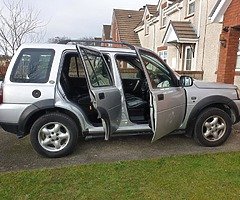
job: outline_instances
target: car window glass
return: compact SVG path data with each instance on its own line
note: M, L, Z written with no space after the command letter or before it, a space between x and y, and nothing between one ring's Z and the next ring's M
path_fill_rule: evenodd
M143 51L140 51L140 55L141 55L143 61L146 68L151 82L152 88L165 88L174 87L175 85L170 71L166 66L158 57L153 54L148 53Z
M81 49L81 52L83 57L84 63L85 61L87 71L89 76L90 82L93 87L97 87L108 86L112 85L112 82L111 77L109 73L107 64L105 60L101 55L100 53L86 49Z
M78 55L76 54L74 55L70 58L69 68L69 72L68 76L71 77L77 78L82 77L80 78L85 78L84 70L83 65L83 64L80 59Z
M139 71L135 68L134 67L132 64L124 60L119 59L115 60L117 61L117 65L119 69L121 76L123 79L136 78L140 78L138 77L139 75Z
M134 56L130 56L118 55L116 57L117 68L118 67L122 79L138 79L142 78L142 73L138 66L136 65L140 65L140 63L138 59Z
M54 54L54 50L50 49L25 49L23 50L22 50L18 57L13 69L10 80L13 82L26 83L46 83L48 80L53 60Z

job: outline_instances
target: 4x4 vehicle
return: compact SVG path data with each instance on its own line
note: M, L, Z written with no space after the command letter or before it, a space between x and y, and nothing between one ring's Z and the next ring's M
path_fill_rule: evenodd
M58 157L67 155L74 150L79 137L95 136L104 135L107 141L111 135L153 132L153 141L177 130L184 130L203 146L215 146L220 145L226 141L230 134L232 124L239 121L239 112L240 104L238 88L233 85L199 82L187 76L178 76L154 53L145 49L125 44L129 48L89 47L77 44L30 44L21 46L12 59L1 87L0 94L0 123L3 129L16 134L20 139L30 133L31 144L38 153L48 157Z

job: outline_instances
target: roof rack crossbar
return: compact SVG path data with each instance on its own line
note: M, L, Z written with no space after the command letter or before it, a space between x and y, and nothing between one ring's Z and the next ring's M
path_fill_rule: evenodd
M89 43L90 45L90 46L94 44L116 44L129 47L130 49L134 50L135 48L135 46L130 44L126 42L117 42L109 41L93 40L62 40L57 43L59 44L63 44L74 43L78 44L81 43L85 43L85 44Z

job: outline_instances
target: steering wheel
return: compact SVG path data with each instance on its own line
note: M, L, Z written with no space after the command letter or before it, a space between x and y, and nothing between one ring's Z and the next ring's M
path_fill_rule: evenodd
M159 82L155 84L158 84L156 86L157 88L161 88L170 87L170 83L171 83L170 77L166 76L168 75L163 74L158 76L158 81L156 82Z

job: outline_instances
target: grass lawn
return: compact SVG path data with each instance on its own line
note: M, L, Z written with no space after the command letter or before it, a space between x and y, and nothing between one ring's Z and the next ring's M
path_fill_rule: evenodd
M113 163L84 165L50 169L35 170L14 172L0 173L0 199L70 199L101 199L105 200L130 199L198 199L240 199L240 153L220 153L222 154L201 155L179 156L166 157L154 160L132 161L128 161Z

